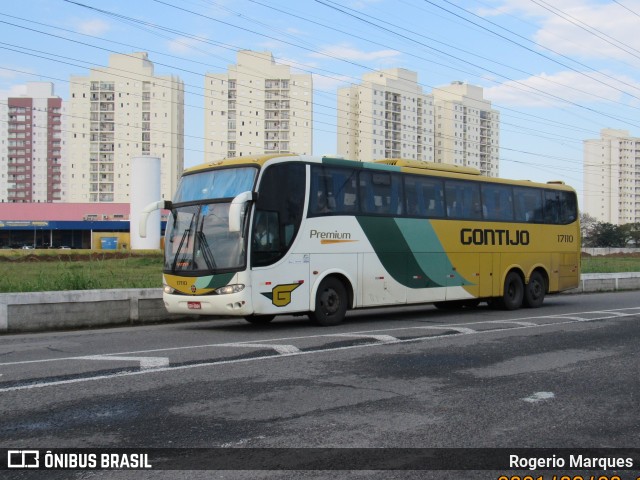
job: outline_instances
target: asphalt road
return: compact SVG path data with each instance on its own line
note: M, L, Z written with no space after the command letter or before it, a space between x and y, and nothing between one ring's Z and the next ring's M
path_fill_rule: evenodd
M443 313L430 306L362 311L350 314L345 324L330 328L315 327L303 317L283 317L266 326L255 326L238 319L188 322L141 327L0 336L0 448L61 448L360 447L391 448L640 447L640 294L636 292L549 297L542 308L506 312L483 308ZM23 472L1 471L2 478L471 478L498 478L502 472L366 471L155 471L151 472L97 471ZM620 480L637 479L638 472L621 472Z

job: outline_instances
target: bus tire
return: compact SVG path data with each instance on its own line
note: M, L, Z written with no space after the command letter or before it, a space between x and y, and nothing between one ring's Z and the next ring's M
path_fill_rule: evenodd
M516 310L522 306L524 295L524 284L520 275L514 271L512 271L506 276L504 287L504 292L501 301L502 307L506 310Z
M338 279L334 277L328 277L322 280L316 293L315 304L315 309L310 315L311 319L317 324L323 326L332 326L340 324L344 320L348 307L348 298L347 291L343 283Z
M544 276L538 271L534 271L531 275L528 283L525 288L524 295L524 305L530 308L536 308L541 306L544 300L546 289L546 282Z
M257 325L264 325L270 323L275 317L275 315L249 315L244 317L245 320L250 323Z

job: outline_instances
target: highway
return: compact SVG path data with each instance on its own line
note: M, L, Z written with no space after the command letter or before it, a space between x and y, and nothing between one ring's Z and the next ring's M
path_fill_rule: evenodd
M446 312L427 306L352 312L340 327L317 328L304 317L283 317L266 326L251 325L240 319L188 321L149 326L1 336L0 349L0 448L326 447L502 447L637 447L640 443L640 296L637 292L548 296L543 307L506 312L484 308ZM6 478L340 478L497 478L500 472L444 472L429 476L422 472L221 472L96 472L31 472ZM637 478L623 471L621 479Z

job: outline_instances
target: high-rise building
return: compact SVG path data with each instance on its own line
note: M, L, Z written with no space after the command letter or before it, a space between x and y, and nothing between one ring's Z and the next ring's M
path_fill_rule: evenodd
M238 51L236 65L229 65L227 73L207 73L205 79L205 162L233 157L267 153L287 153L312 154L313 98L312 76L308 74L292 74L289 66L276 63L271 52Z
M630 136L628 130L602 129L600 139L584 140L583 193L583 210L599 221L619 225L640 222L640 138Z
M423 92L417 81L417 73L405 69L396 68L364 74L362 83L339 89L337 104L337 146L339 155L352 159L366 161L387 158L402 158L427 161L434 161L433 142L433 97Z
M62 99L54 95L54 87L52 83L42 82L28 82L24 96L9 97L6 103L0 102L0 202L19 203L44 202L61 201L62 150L64 145L63 130Z
M483 89L478 86L471 85L458 81L454 81L450 85L434 88L433 93L435 112L435 161L437 162L476 168L484 175L495 177L499 176L499 129L500 115L498 111L492 108L491 103L483 98Z
M68 144L65 178L65 200L71 202L106 202L125 203L129 202L131 163L133 157L148 155L159 157L161 161L161 194L164 199L171 199L184 166L184 84L179 77L171 75L158 76L154 74L154 66L147 53L138 52L130 54L114 54L110 56L108 67L92 69L87 77L72 76L67 112Z

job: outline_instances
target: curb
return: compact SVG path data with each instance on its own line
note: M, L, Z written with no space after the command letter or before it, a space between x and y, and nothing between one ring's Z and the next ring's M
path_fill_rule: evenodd
M149 324L184 319L184 316L170 314L165 310L162 298L162 288L152 289L133 289L89 290L0 294L0 333L23 333L99 327ZM563 292L563 294L574 294L629 290L640 290L640 272L596 274L582 274L579 288Z

